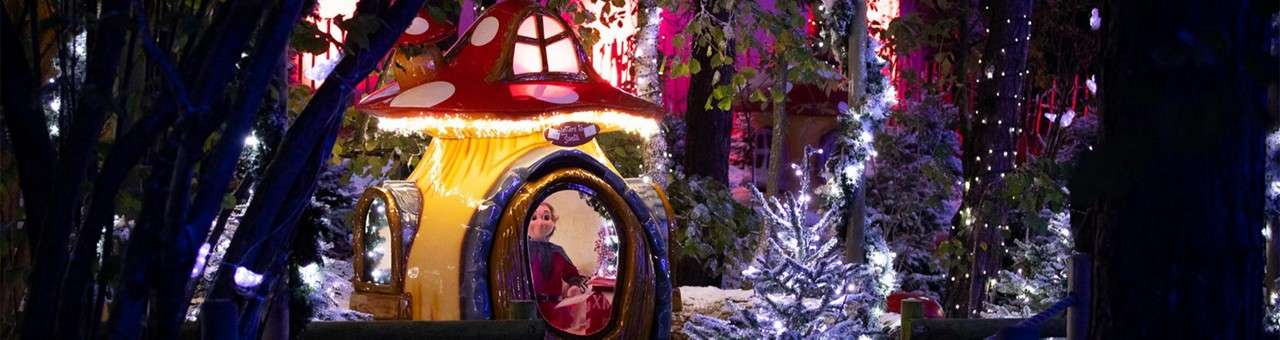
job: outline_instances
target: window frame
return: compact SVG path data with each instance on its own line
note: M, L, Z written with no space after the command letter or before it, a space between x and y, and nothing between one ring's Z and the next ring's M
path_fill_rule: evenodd
M506 65L508 79L512 81L530 81L553 80L585 82L588 78L587 69L590 65L584 63L582 47L572 29L558 17L541 10L535 10L524 16L515 23L513 37L509 47L509 59ZM550 71L547 50L548 46L561 40L568 40L573 49L573 56L578 69L577 73ZM541 59L540 70L535 72L516 74L514 66L515 50L516 45L521 43L536 46ZM536 38L525 37L519 34L519 27L527 20L533 18ZM549 37L545 36L545 29L543 24L545 20L554 20L563 27L562 31Z

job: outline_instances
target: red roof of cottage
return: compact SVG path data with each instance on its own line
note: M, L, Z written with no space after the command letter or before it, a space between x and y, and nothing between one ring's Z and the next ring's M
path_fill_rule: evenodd
M446 52L444 65L432 80L403 90L398 84L392 83L367 95L357 104L358 108L385 120L421 118L454 119L491 119L501 121L516 121L553 118L558 114L577 113L580 119L587 112L619 113L628 118L654 119L662 115L660 107L615 88L595 73L588 56L572 29L558 16L527 0L508 0L495 5L478 17L462 38Z

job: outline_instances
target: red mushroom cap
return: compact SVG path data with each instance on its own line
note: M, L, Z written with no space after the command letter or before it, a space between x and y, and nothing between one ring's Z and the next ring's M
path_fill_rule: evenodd
M539 133L548 126L573 121L599 124L603 131L622 129L639 132L654 132L657 128L656 119L662 116L661 107L617 89L596 74L586 53L576 35L562 19L534 3L524 0L508 0L495 5L480 15L459 41L446 52L445 63L433 81L402 90L395 82L370 93L357 104L357 108L377 116L383 129L428 133L437 137Z
M452 35L456 32L456 26L444 20L439 20L430 15L426 8L422 8L398 40L398 44L418 44L433 43Z

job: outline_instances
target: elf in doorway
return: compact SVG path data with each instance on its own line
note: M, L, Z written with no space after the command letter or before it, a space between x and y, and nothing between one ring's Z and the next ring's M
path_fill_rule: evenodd
M564 298L586 292L587 277L580 275L578 271L561 246L552 243L548 240L555 231L558 218L553 207L548 203L544 202L539 205L530 219L527 232L529 239L528 245L534 294L541 314L548 323L559 329L570 329L576 321L568 308L555 308Z

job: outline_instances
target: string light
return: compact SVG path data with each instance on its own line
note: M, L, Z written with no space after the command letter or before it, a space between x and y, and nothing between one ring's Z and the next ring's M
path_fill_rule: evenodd
M660 126L655 119L614 111L579 111L550 113L530 118L516 120L476 118L461 116L428 116L397 118L379 118L378 125L379 130L409 135L424 134L442 138L484 137L493 138L522 136L541 133L547 129L568 122L582 122L599 124L602 131L618 130L638 135L646 140L660 131Z

